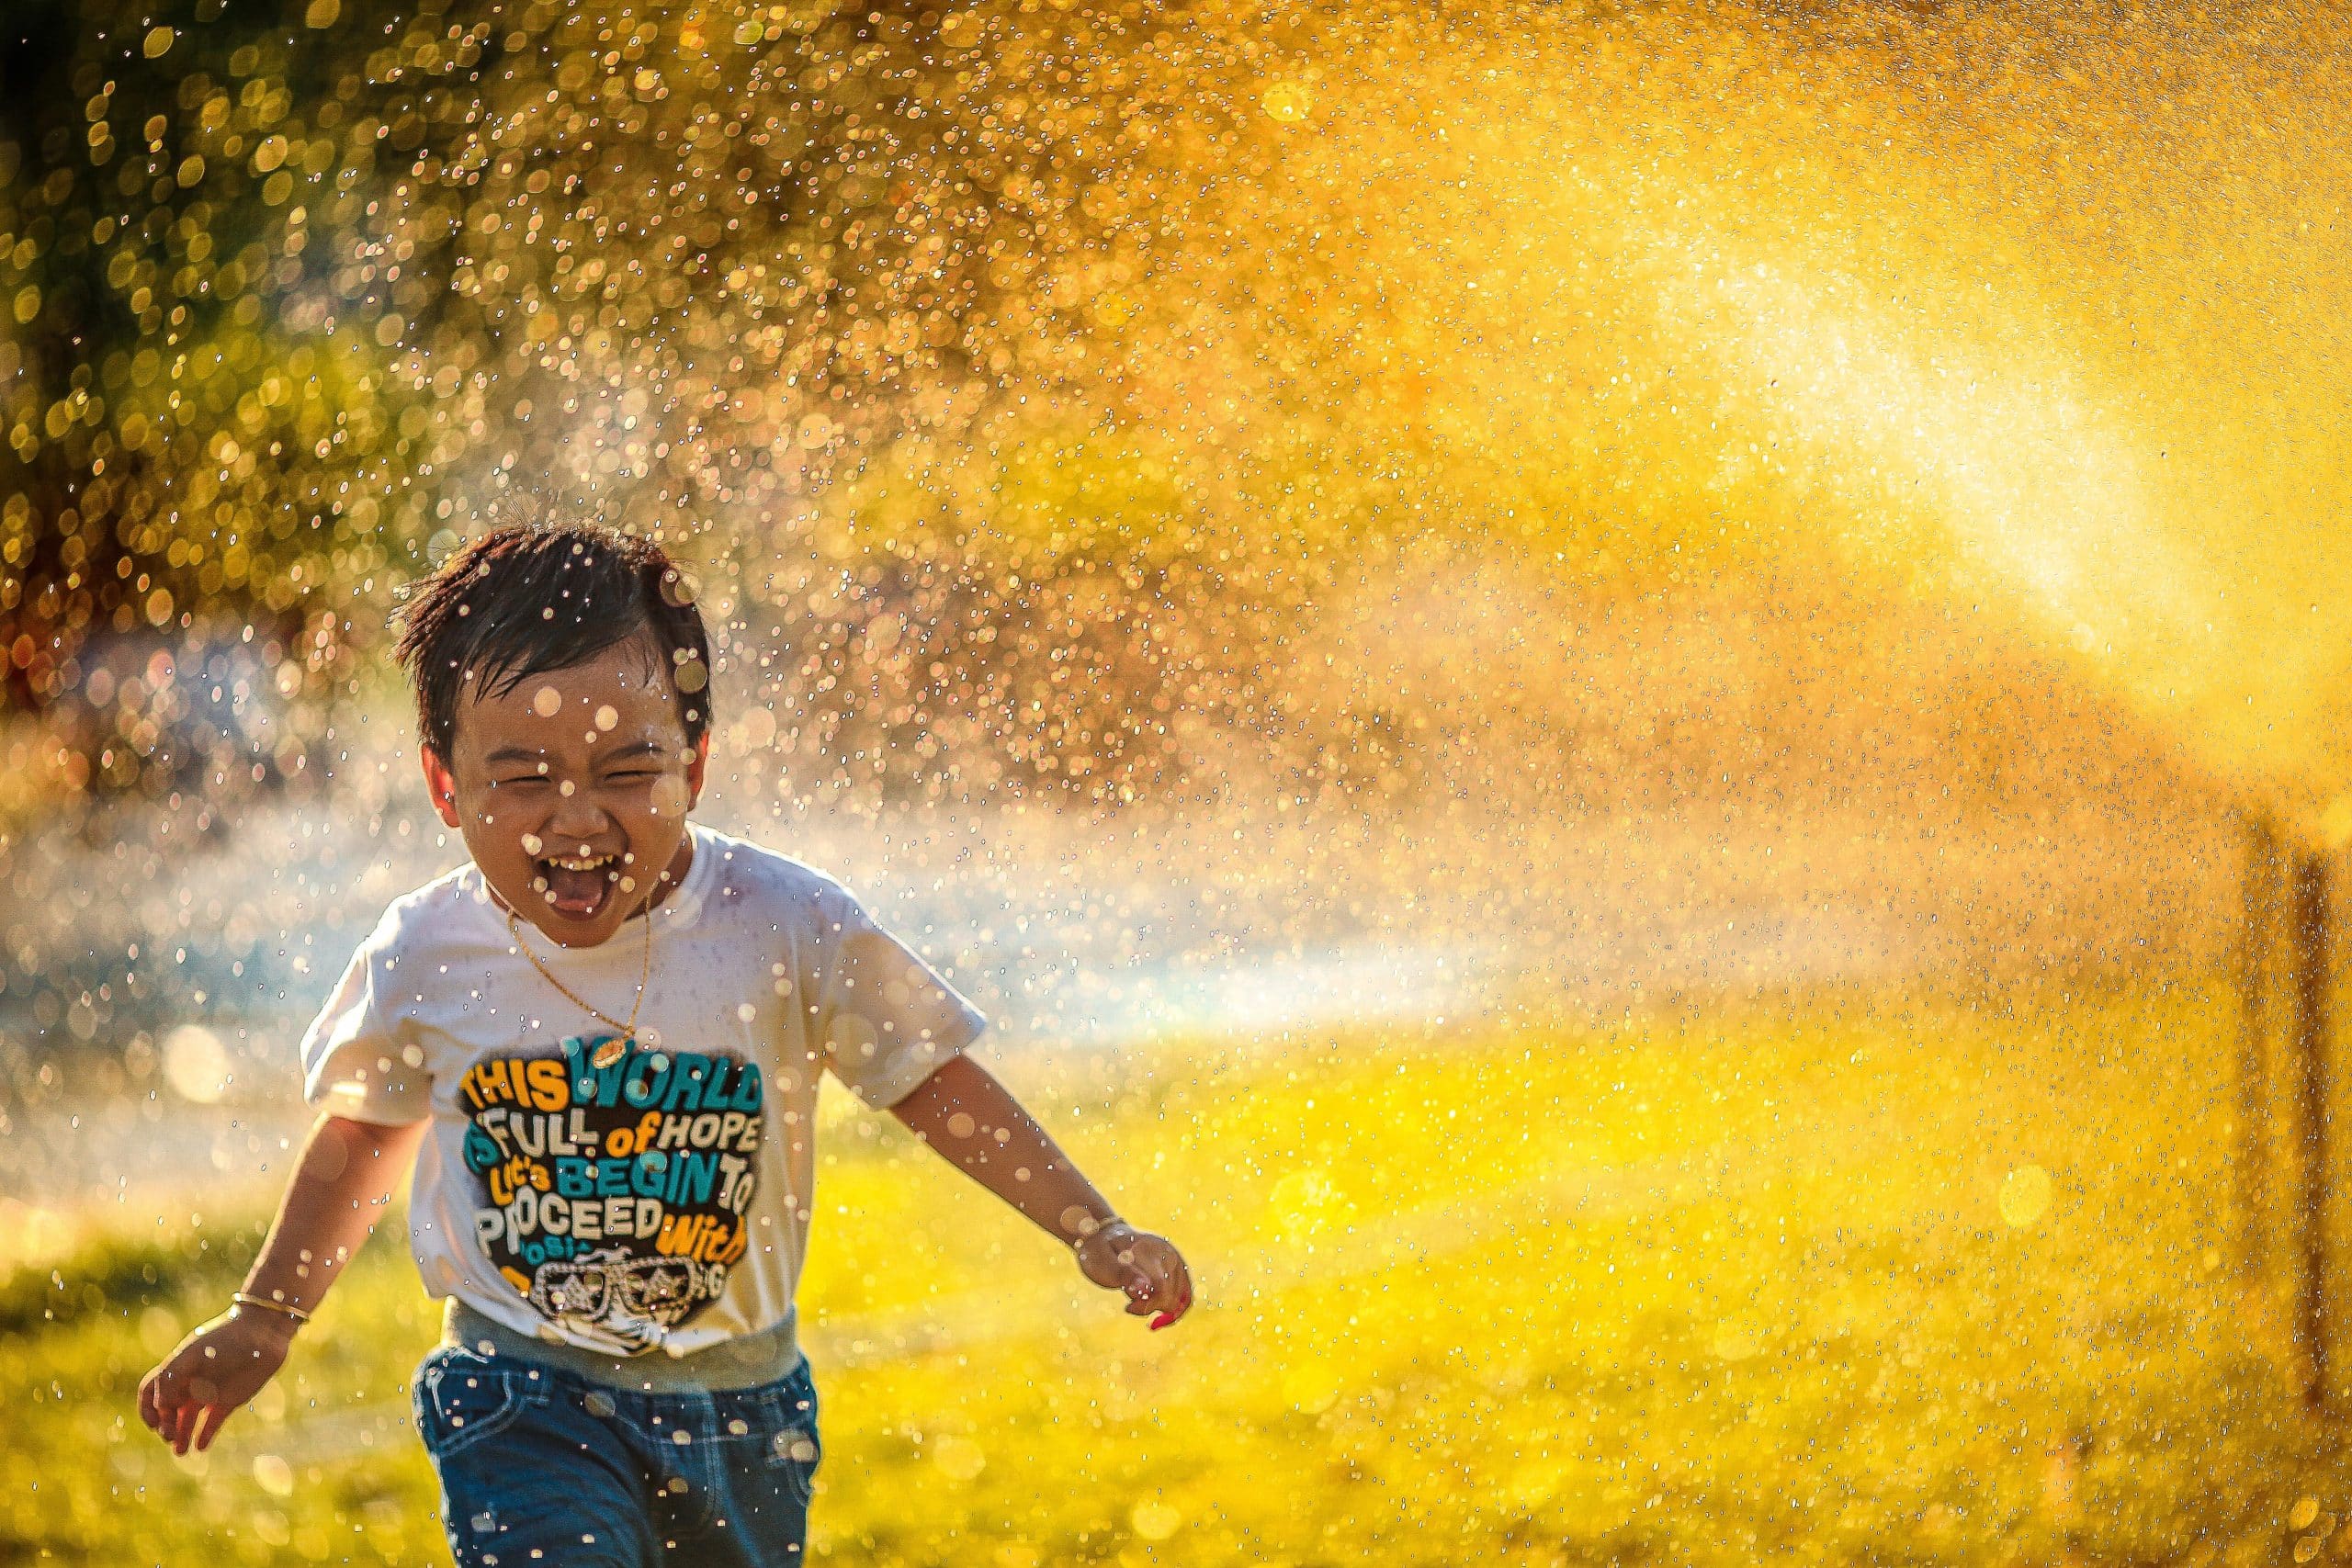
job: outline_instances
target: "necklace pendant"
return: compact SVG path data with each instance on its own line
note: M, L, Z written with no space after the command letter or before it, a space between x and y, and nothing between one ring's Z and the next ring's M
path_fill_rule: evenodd
M601 1069L608 1068L618 1063L626 1053L627 1042L619 1038L609 1038L597 1045L591 1055L590 1060L594 1067Z

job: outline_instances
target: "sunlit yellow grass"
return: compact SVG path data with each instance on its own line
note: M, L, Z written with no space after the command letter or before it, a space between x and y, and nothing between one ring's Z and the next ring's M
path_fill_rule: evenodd
M805 1308L825 1416L815 1554L854 1563L1841 1561L2274 1561L2328 1538L2352 1480L2296 1414L2264 1348L2265 1298L2242 1292L2225 1259L2226 1005L2200 991L2146 999L1965 1008L1779 1005L1701 1017L1197 1047L1042 1085L1005 1069L1134 1218L1182 1239L1202 1286L1193 1318L1155 1336L1083 1282L1052 1247L885 1123L837 1106ZM0 1562L437 1562L429 1472L404 1419L403 1379L433 1332L409 1266L389 1247L346 1282L265 1409L237 1423L205 1466L176 1464L136 1427L127 1397L142 1363L221 1282L198 1275L172 1305L27 1331L0 1350L8 1408Z

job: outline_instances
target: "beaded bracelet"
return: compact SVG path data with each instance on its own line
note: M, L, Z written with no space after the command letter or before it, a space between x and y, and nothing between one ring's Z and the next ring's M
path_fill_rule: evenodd
M290 1318L299 1325L311 1322L311 1314L306 1310L283 1303L261 1297L245 1292L241 1291L232 1293L232 1303L243 1306L253 1306L283 1314Z

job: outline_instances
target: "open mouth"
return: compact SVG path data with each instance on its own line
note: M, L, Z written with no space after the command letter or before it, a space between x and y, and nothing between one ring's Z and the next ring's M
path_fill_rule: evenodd
M551 908L568 918L582 919L592 919L602 910L620 875L622 862L618 854L548 856L534 861L538 873L535 885Z

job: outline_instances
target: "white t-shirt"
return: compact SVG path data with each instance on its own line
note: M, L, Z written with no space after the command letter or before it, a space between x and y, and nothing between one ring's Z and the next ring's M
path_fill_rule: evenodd
M306 1099L336 1114L388 1125L430 1120L410 1203L413 1249L427 1289L523 1333L614 1355L662 1347L677 1355L776 1326L791 1315L811 1214L818 1072L829 1068L866 1104L882 1109L904 1098L986 1027L983 1016L825 874L767 849L693 825L694 861L680 886L652 912L652 958L634 1043L590 1016L532 967L471 863L395 901L357 952L301 1043ZM597 947L566 950L523 924L523 940L563 985L612 1017L628 1019L645 962L642 915Z

